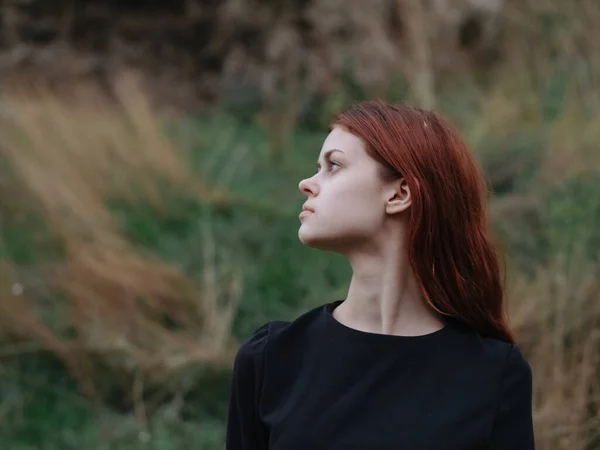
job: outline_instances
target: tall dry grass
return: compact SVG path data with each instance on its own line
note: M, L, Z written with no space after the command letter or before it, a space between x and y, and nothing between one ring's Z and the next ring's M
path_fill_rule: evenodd
M600 187L600 100L600 67L598 29L600 22L600 4L591 1L565 2L558 0L526 1L508 0L503 15L505 33L502 65L496 68L492 85L472 134L476 146L495 135L509 134L515 129L547 136L528 192L497 198L491 206L495 221L506 221L524 213L547 214L547 200L569 182L580 179L597 180ZM513 271L510 276L509 295L512 321L518 333L519 341L532 366L534 379L534 418L537 447L543 450L591 449L600 446L600 249L587 249L582 236L576 236L574 230L560 230L572 240L569 251L557 251L550 259L540 264L532 278ZM563 211L564 216L577 213L580 206L574 198L571 208ZM511 166L509 161L498 158L499 166ZM586 251L597 254L592 260L583 256ZM517 158L513 171L523 170ZM559 87L555 92L548 91L553 84ZM557 102L557 106L549 107L548 100ZM588 194L595 195L593 186Z
M108 381L97 367L98 360L111 368L113 375L124 373L123 382L130 382L132 374L142 376L150 383L161 383L195 362L219 367L230 364L235 347L230 328L243 285L243 272L230 260L227 277L217 262L218 255L209 221L204 228L204 278L195 283L174 267L135 247L125 238L109 208L109 201L145 201L160 215L168 200L163 191L168 186L209 203L228 200L219 191L202 185L187 169L185 154L166 137L161 121L133 77L127 75L116 82L116 101L108 101L104 93L89 86L76 86L69 99L35 87L7 92L3 98L4 114L0 121L1 134L0 158L7 163L11 172L0 195L0 203L12 203L15 214L37 214L63 248L63 257L46 262L43 255L34 267L19 267L9 261L1 261L0 333L13 336L0 350L0 355L19 351L17 342L33 340L42 348L57 353L91 394ZM26 281L32 270L36 272L37 288Z
M554 261L548 267L540 267L533 281L528 282L517 278L510 289L511 318L517 332L520 345L530 361L534 379L534 420L537 448L544 450L588 449L591 443L598 445L600 434L600 303L599 267L583 262L572 271L567 270L562 262Z

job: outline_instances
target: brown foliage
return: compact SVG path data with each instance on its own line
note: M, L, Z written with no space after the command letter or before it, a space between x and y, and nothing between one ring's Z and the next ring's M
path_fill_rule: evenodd
M217 366L230 364L235 345L230 334L230 324L242 283L241 273L233 268L234 278L220 279L213 254L207 253L205 260L207 277L201 285L195 284L171 266L133 247L122 235L106 205L107 199L146 200L160 213L163 200L158 185L161 180L211 203L220 197L204 187L187 172L181 151L167 140L156 117L131 77L125 76L118 84L122 102L114 105L104 100L97 91L85 87L65 101L44 90L9 93L5 99L9 113L0 124L4 136L0 152L13 169L23 211L35 209L64 246L64 259L42 269L42 278L47 290L53 295L49 298L12 293L24 271L2 261L2 331L22 338L35 338L41 347L57 353L91 391L97 381L92 362L97 358L125 373L141 372L150 379L161 379L195 362ZM213 246L208 226L205 249ZM175 326L177 331L168 328L167 321Z
M217 2L198 0L170 0L147 2L106 2L94 0L69 0L58 2L35 0L26 3L7 0L0 11L4 32L0 38L6 50L0 56L0 79L21 79L26 75L51 81L55 84L68 87L73 79L94 77L106 80L125 67L140 68L152 86L153 98L159 102L185 107L231 95L246 97L256 95L269 105L277 100L282 88L294 86L300 73L304 73L303 82L295 87L306 93L324 95L336 86L349 61L358 83L372 95L380 94L391 77L400 72L416 85L417 100L426 102L434 83L433 72L463 74L474 65L487 64L486 54L497 45L498 26L503 0L460 0L431 2L428 8L418 8L421 3L410 0L345 0L297 0L284 2L260 0L228 0ZM425 87L419 88L423 73L430 78Z
M555 260L551 265L540 268L532 283L516 277L510 293L513 323L518 331L520 344L528 356L534 375L534 419L537 446L541 449L586 449L590 442L600 437L600 424L598 420L600 408L600 304L598 300L600 295L599 269L588 262L575 260L571 270L567 269L564 261Z

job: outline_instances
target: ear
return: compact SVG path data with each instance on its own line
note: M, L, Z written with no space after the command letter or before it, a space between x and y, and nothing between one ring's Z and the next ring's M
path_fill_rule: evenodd
M400 213L408 209L412 204L411 193L408 184L404 178L402 178L392 182L387 190L386 188L386 202L385 209L386 213L391 215Z

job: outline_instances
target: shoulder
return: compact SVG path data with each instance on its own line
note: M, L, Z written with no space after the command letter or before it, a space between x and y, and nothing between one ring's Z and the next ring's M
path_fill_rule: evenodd
M287 324L287 322L275 321L269 321L258 328L241 344L237 352L235 360L235 366L240 367L249 365L260 361L263 357L273 330L277 330Z
M530 367L528 362L517 344L515 344L491 337L483 335L463 325L454 325L456 340L457 346L461 353L468 357L487 365L491 365L502 369L522 371L530 371Z
M533 378L531 366L525 356L516 344L505 344L504 349L504 359L502 365L501 388L505 395L510 391L515 392L521 392L527 395L531 395Z
M526 377L531 377L531 368L529 363L517 344L510 343L488 337L482 337L478 334L482 349L488 358L496 364L500 366L504 375L510 375L517 374Z
M489 448L502 450L515 448L524 449L535 449L533 426L533 380L531 366L517 345L498 341L494 342L490 341L489 345L494 348L499 369L494 387L495 395L494 417L490 424L489 439Z
M236 356L236 364L239 365L259 362L267 356L265 355L275 347L279 347L282 343L291 344L298 341L307 336L317 323L325 305L321 305L304 313L292 321L272 320L265 323L253 332L241 345Z
M474 391L485 392L495 399L495 407L499 414L505 409L509 410L517 405L525 411L531 402L533 379L532 370L529 362L518 345L482 335L473 331L460 331L459 335L461 344L456 346L453 352L453 359L458 360L461 376L468 381Z
M531 399L533 378L530 364L526 357L517 344L509 343L500 340L487 337L482 337L478 335L478 339L484 358L484 364L491 368L491 372L495 380L496 392L503 403L509 403L518 399Z
M532 372L530 364L517 344L509 343L489 338L483 338L491 359L499 369L500 375L501 385L504 389L511 386L520 385L524 388L530 387L532 383Z
M463 328L457 328L455 333L451 334L446 341L445 355L458 368L454 369L463 376L481 385L485 384L490 388L494 387L497 394L501 389L517 385L524 387L531 386L532 378L532 371L528 361L518 345L482 335L474 331Z
M505 374L511 375L515 374L519 374L523 376L531 378L532 374L531 367L528 361L520 349L516 344L509 344L506 353L506 357L504 366L504 370Z

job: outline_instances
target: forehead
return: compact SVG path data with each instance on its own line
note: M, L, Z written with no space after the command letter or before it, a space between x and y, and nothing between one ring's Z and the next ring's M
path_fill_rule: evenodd
M321 151L321 155L329 151L334 149L343 151L346 155L359 157L360 156L367 156L364 145L361 139L340 127L335 127L327 136L323 144Z

